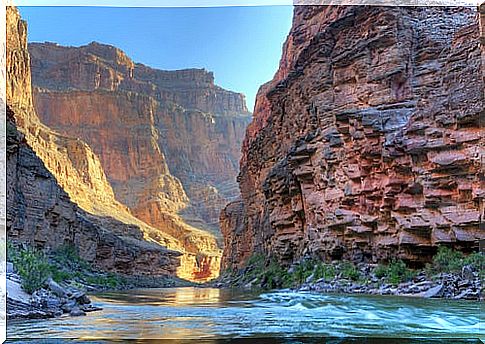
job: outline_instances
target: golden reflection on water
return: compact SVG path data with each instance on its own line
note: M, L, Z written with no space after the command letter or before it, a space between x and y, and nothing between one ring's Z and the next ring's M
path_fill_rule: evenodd
M204 307L214 307L213 312L224 302L220 289L212 288L176 288L160 290L152 289L140 290L138 294L134 291L101 294L92 298L94 302L110 302L110 309L106 309L96 316L82 319L84 324L73 336L87 340L91 340L107 338L113 339L120 338L142 338L146 339L167 338L174 340L193 338L207 338L214 335L210 328L215 325L210 316L186 317L183 313L167 315L164 311L164 306L177 307L200 307L203 311ZM130 307L129 311L123 306L129 304L134 306L138 304L155 306L148 311L142 307ZM88 327L89 331L82 331ZM160 310L157 312L158 305ZM172 341L176 343L180 341Z
M176 304L186 305L191 304L197 304L201 303L208 304L217 304L221 303L221 290L214 288L179 288L175 290L174 296L174 300Z
M220 289L212 288L207 288L185 287L186 288L152 289L146 289L134 290L123 292L103 293L93 297L95 300L113 302L117 304L127 304L160 305L176 307L179 306L181 307L190 305L195 307L200 306L216 307L228 299L228 295L223 293Z

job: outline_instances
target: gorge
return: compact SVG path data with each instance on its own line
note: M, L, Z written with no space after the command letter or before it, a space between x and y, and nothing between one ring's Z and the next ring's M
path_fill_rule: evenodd
M26 26L15 8L9 7L7 12L8 50L8 84L7 103L12 110L10 125L19 129L21 133L12 135L12 143L20 140L35 160L35 174L25 179L19 178L16 187L9 190L9 217L7 227L10 240L29 243L40 248L53 249L67 243L77 245L82 258L103 268L124 273L173 274L189 280L202 281L217 277L219 270L221 253L218 224L219 210L238 195L235 178L238 170L239 150L245 128L250 119L243 95L225 90L215 85L213 74L204 70L160 71L133 62L118 48L93 42L80 48L58 46L51 43L26 45ZM139 241L138 251L145 253L143 248L163 252L161 258L151 257L155 266L160 263L165 269L154 268L149 261L136 263L133 256L119 254L104 246L98 249L91 242L97 237L80 239L73 238L86 230L76 223L79 213L101 226L98 230L127 242L126 250ZM35 192L42 177L50 180L44 194ZM56 207L53 189L59 189L60 197L69 204ZM12 178L26 161L12 160ZM94 226L88 221L86 227Z
M82 257L106 270L124 273L169 274L201 282L217 277L220 269L243 269L251 257L262 255L286 268L305 259L377 264L401 258L409 267L420 268L431 261L439 246L447 246L467 254L475 251L485 232L479 225L483 214L483 133L480 126L484 113L483 46L480 42L479 12L475 8L445 7L295 6L293 24L283 49L280 65L273 79L260 87L252 120L243 95L215 86L213 73L200 69L162 71L132 61L124 52L113 46L95 42L75 48L47 42L26 44L26 27L13 7L8 10L8 94L12 176L18 186L9 189L8 233L11 239L49 250L67 242L78 246ZM96 239L76 237L89 227ZM26 164L17 157L24 150L32 163ZM113 247L132 252L116 255ZM45 190L38 196L32 189ZM157 260L164 267L157 271ZM145 257L145 245L151 253Z

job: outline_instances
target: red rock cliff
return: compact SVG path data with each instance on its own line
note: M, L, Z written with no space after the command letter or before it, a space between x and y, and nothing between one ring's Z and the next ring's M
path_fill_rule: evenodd
M253 121L247 129L239 178L242 200L231 204L220 214L225 243L222 267L241 266L255 252L277 257L282 263L289 263L305 256L318 256L324 259L351 259L357 261L381 261L397 256L418 266L429 259L439 245L444 243L469 252L485 234L479 226L484 184L480 177L480 158L483 154L483 131L479 126L484 107L483 65L480 56L478 16L474 9L343 6L296 6L292 28L285 44L279 70L272 81L261 87L257 99Z
M238 195L236 179L244 130L250 118L243 95L225 90L215 85L212 73L202 70L161 71L133 63L120 49L94 42L84 47L64 47L49 43L34 43L29 45L32 62L32 77L35 108L42 121L52 128L64 134L79 138L88 143L97 156L118 201L127 206L136 217L179 241L190 257L185 257L178 275L192 279L195 270L199 279L218 276L221 252L216 242L219 212L226 203Z
M82 258L103 269L129 274L174 274L180 263L180 253L155 243L150 243L144 240L144 233L141 227L129 221L122 222L103 215L103 211L130 215L125 207L117 202L96 157L84 142L60 135L40 122L33 107L30 80L29 55L27 51L26 32L26 24L22 21L16 8L7 6L7 159L6 163L7 185L7 233L9 241L25 243L37 248L48 250L55 249L62 245L69 244L76 246ZM66 184L67 179L71 180L70 186L78 184L73 196L80 200L90 200L89 207L94 208L101 203L105 206L99 209L93 214L81 209L64 190L59 180Z

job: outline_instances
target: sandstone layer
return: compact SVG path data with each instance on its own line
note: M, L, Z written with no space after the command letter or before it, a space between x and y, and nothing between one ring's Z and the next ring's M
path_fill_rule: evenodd
M7 103L9 110L7 169L8 186L7 232L9 240L28 244L48 250L66 244L76 244L82 257L102 268L127 273L173 274L178 269L182 269L180 262L188 259L182 244L168 234L150 226L133 216L126 206L117 201L97 156L85 142L57 132L43 124L38 118L32 103L30 60L27 48L27 27L15 7L7 7Z
M240 150L246 126L250 119L243 95L225 90L215 85L213 74L204 70L194 69L175 71L162 71L135 63L123 52L115 47L94 42L83 47L65 47L50 43L33 43L29 45L31 59L34 105L42 122L62 134L78 138L87 143L99 159L100 165L114 191L114 198L127 207L134 216L178 241L187 254L183 256L179 277L201 280L218 276L221 252L217 241L219 212L225 204L238 196L236 180Z
M67 194L58 183L56 179L28 144L23 134L17 131L13 111L7 106L7 211L7 232L9 241L26 244L39 249L51 250L66 245L73 245L77 247L81 257L101 269L126 274L174 275L180 262L180 253L144 240L143 233L138 226L123 223L112 218L104 218L87 213L72 202Z
M242 199L227 206L220 215L225 244L222 268L241 267L252 254L261 253L275 257L284 265L310 255L328 260L340 259L373 262L399 257L416 267L430 260L438 245L448 245L468 252L478 247L477 240L485 238L485 230L479 227L484 189L480 157L484 154L483 138L484 94L483 67L480 54L478 16L474 8L429 8L346 6L295 6L293 25L284 47L279 69L273 80L261 87L257 97L253 122L249 125L244 142L239 179Z

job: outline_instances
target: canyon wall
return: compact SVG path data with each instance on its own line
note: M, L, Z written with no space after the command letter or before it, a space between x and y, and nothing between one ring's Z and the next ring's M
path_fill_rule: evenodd
M204 70L194 69L175 71L162 71L135 63L115 47L94 42L83 47L65 47L50 43L29 43L31 61L34 105L41 121L61 134L78 138L87 143L99 159L100 165L113 189L115 199L128 208L135 217L179 241L186 253L182 258L179 276L201 280L218 276L221 252L217 239L219 235L218 220L220 211L226 203L238 196L236 178L241 147L245 129L250 120L243 95L225 90L215 85L213 74Z
M213 235L189 226L178 217L167 213L163 229L150 225L134 215L131 209L119 201L105 173L100 157L85 141L69 132L62 133L47 126L39 118L34 108L31 83L30 56L27 49L27 27L15 7L7 7L7 103L9 107L8 184L8 197L7 233L10 240L48 250L54 249L65 244L75 244L83 258L104 269L131 274L176 274L181 277L193 280L204 280L216 276L219 269L220 250ZM166 209L188 201L179 180L169 174L162 154L157 161L148 161L157 155L147 157L133 157L131 169L139 168L148 177L153 170L161 171L160 182L155 181L156 201L165 198L173 204L165 204ZM134 148L141 151L153 149L150 140L156 139L154 135ZM142 116L146 108L134 109L135 116ZM119 149L126 148L121 138L115 145ZM135 132L137 123L131 122L126 127L131 127ZM132 172L129 168L121 171L121 175ZM141 175L139 181L143 184L145 175ZM145 195L148 204L150 195ZM114 133L120 135L115 126ZM114 155L121 152L114 149ZM120 168L119 164L111 170Z
M127 274L174 275L179 264L179 252L169 250L157 244L146 242L139 227L108 218L94 216L84 211L71 201L67 194L28 144L24 135L17 130L13 111L7 107L7 207L7 232L9 241L26 244L39 249L54 250L65 245L74 245L83 259L102 269Z
M51 250L67 244L77 246L80 256L86 260L103 269L130 274L174 274L180 263L180 253L154 243L150 243L144 240L144 234L138 225L118 221L111 217L101 215L102 209L95 215L86 212L73 202L58 181L58 177L72 178L78 183L77 196L82 195L86 199L92 199L91 207L99 202L110 208L126 212L126 208L117 202L96 157L82 141L63 136L51 130L40 122L34 110L31 91L29 58L26 39L26 24L22 21L16 8L7 6L7 171L7 233L9 241L28 244L41 249Z
M249 125L244 142L239 179L242 199L228 205L221 213L221 225L225 243L222 268L242 267L251 255L260 253L277 258L284 265L308 256L329 260L338 259L373 262L384 261L397 257L417 267L429 261L439 245L447 245L469 252L478 247L478 239L485 239L485 231L479 227L481 205L485 189L480 158L483 154L483 131L480 126L484 113L484 94L483 67L480 55L478 16L475 8L340 6L295 6L293 25L284 47L279 69L273 80L261 87L257 97L253 122Z

